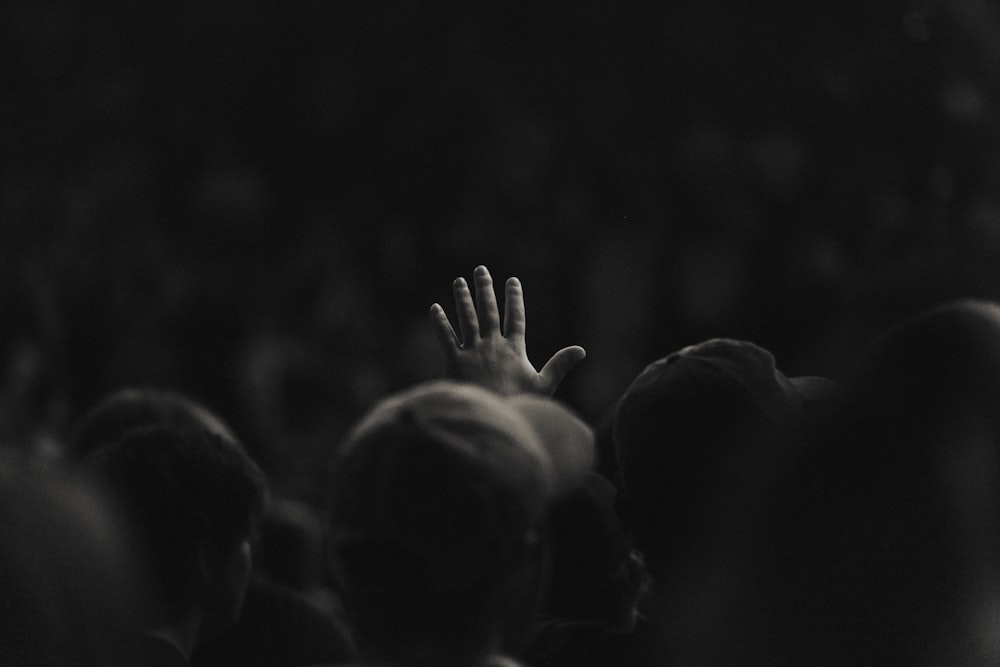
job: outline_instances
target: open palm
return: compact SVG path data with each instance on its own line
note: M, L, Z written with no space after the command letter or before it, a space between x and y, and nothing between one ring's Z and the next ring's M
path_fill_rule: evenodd
M456 307L457 333L442 306L433 303L430 311L434 328L446 357L450 377L475 383L506 395L522 393L552 394L572 367L587 355L582 347L572 346L560 349L538 372L528 359L525 342L525 313L523 292L520 281L515 276L506 280L504 317L502 324L491 275L485 266L477 266L474 272L475 301L465 278L457 278L453 283L453 293Z

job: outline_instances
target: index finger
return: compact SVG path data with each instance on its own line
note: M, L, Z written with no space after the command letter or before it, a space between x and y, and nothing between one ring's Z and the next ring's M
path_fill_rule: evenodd
M430 309L430 314L434 331L445 354L451 357L460 346L461 343L444 310L438 303L434 303Z

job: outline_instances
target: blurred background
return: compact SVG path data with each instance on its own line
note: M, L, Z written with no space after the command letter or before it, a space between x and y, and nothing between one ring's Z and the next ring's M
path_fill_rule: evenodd
M384 393L442 373L443 366L426 314L435 300L452 312L450 282L484 262L498 280L521 277L527 300L529 355L538 366L562 345L582 344L590 353L557 394L596 424L642 366L676 348L712 336L745 337L772 350L785 373L837 375L874 332L921 307L959 296L1000 297L1000 8L989 0L877 0L831 3L701 0L666 3L554 2L160 2L88 9L68 0L13 0L1 9L3 93L0 99L0 436L45 453L101 395L124 384L177 388L202 400L232 422L284 495L315 496L326 456L352 420Z

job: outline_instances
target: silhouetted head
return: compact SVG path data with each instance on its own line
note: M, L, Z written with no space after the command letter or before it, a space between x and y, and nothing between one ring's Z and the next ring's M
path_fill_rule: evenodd
M334 478L330 531L335 563L344 589L345 604L354 624L359 647L365 656L418 664L472 664L477 659L522 640L511 633L522 632L535 611L544 587L547 518L558 475L535 430L518 410L500 396L471 385L444 381L424 384L381 401L355 427L340 450Z
M1000 391L1000 305L985 301L961 300L933 308L881 335L867 350L852 386L856 403L880 414L884 420L892 420L896 428L913 429L919 432L938 423L947 424L958 414L974 411L983 416L998 414Z
M830 382L819 378L789 379L777 370L771 353L747 341L713 339L680 350L649 365L627 389L618 404L613 430L619 469L624 490L620 505L624 524L632 531L637 546L646 553L655 576L680 559L700 560L730 509L744 502L767 477L780 454L782 435L797 421L809 400L823 400L832 390Z
M615 510L615 487L606 479L595 473L590 473L582 484L560 497L553 503L551 516L552 564L548 600L543 612L554 617L598 624L606 628L626 632L633 628L636 618L636 605L648 586L649 580L643 563L621 525Z
M996 664L1000 656L1000 449L997 409L1000 405L1000 306L965 300L932 309L882 335L863 356L860 369L846 389L843 409L813 435L775 493L756 553L747 566L748 593L732 605L736 615L722 623L725 628L749 627L746 644L734 646L734 655L758 664L935 664L962 665Z
M180 432L161 426L128 431L121 439L101 447L88 458L88 468L105 487L129 526L137 554L148 564L162 620L171 621L192 607L202 610L208 630L231 624L238 616L250 572L251 561L250 544L267 498L265 479L255 464L234 441L206 431Z

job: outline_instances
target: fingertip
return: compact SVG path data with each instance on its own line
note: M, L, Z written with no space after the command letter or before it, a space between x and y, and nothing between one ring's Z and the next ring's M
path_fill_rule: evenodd
M512 288L521 286L519 278L512 276L507 279L506 283L507 287L511 287Z
M491 280L491 276L486 266L482 265L478 265L474 270L474 277L478 280L483 281L487 280Z
M453 282L453 287L457 289L463 288L467 286L466 280L462 277L457 277Z
M443 309L438 303L433 303L430 307L429 311L432 315L436 315L440 313Z

